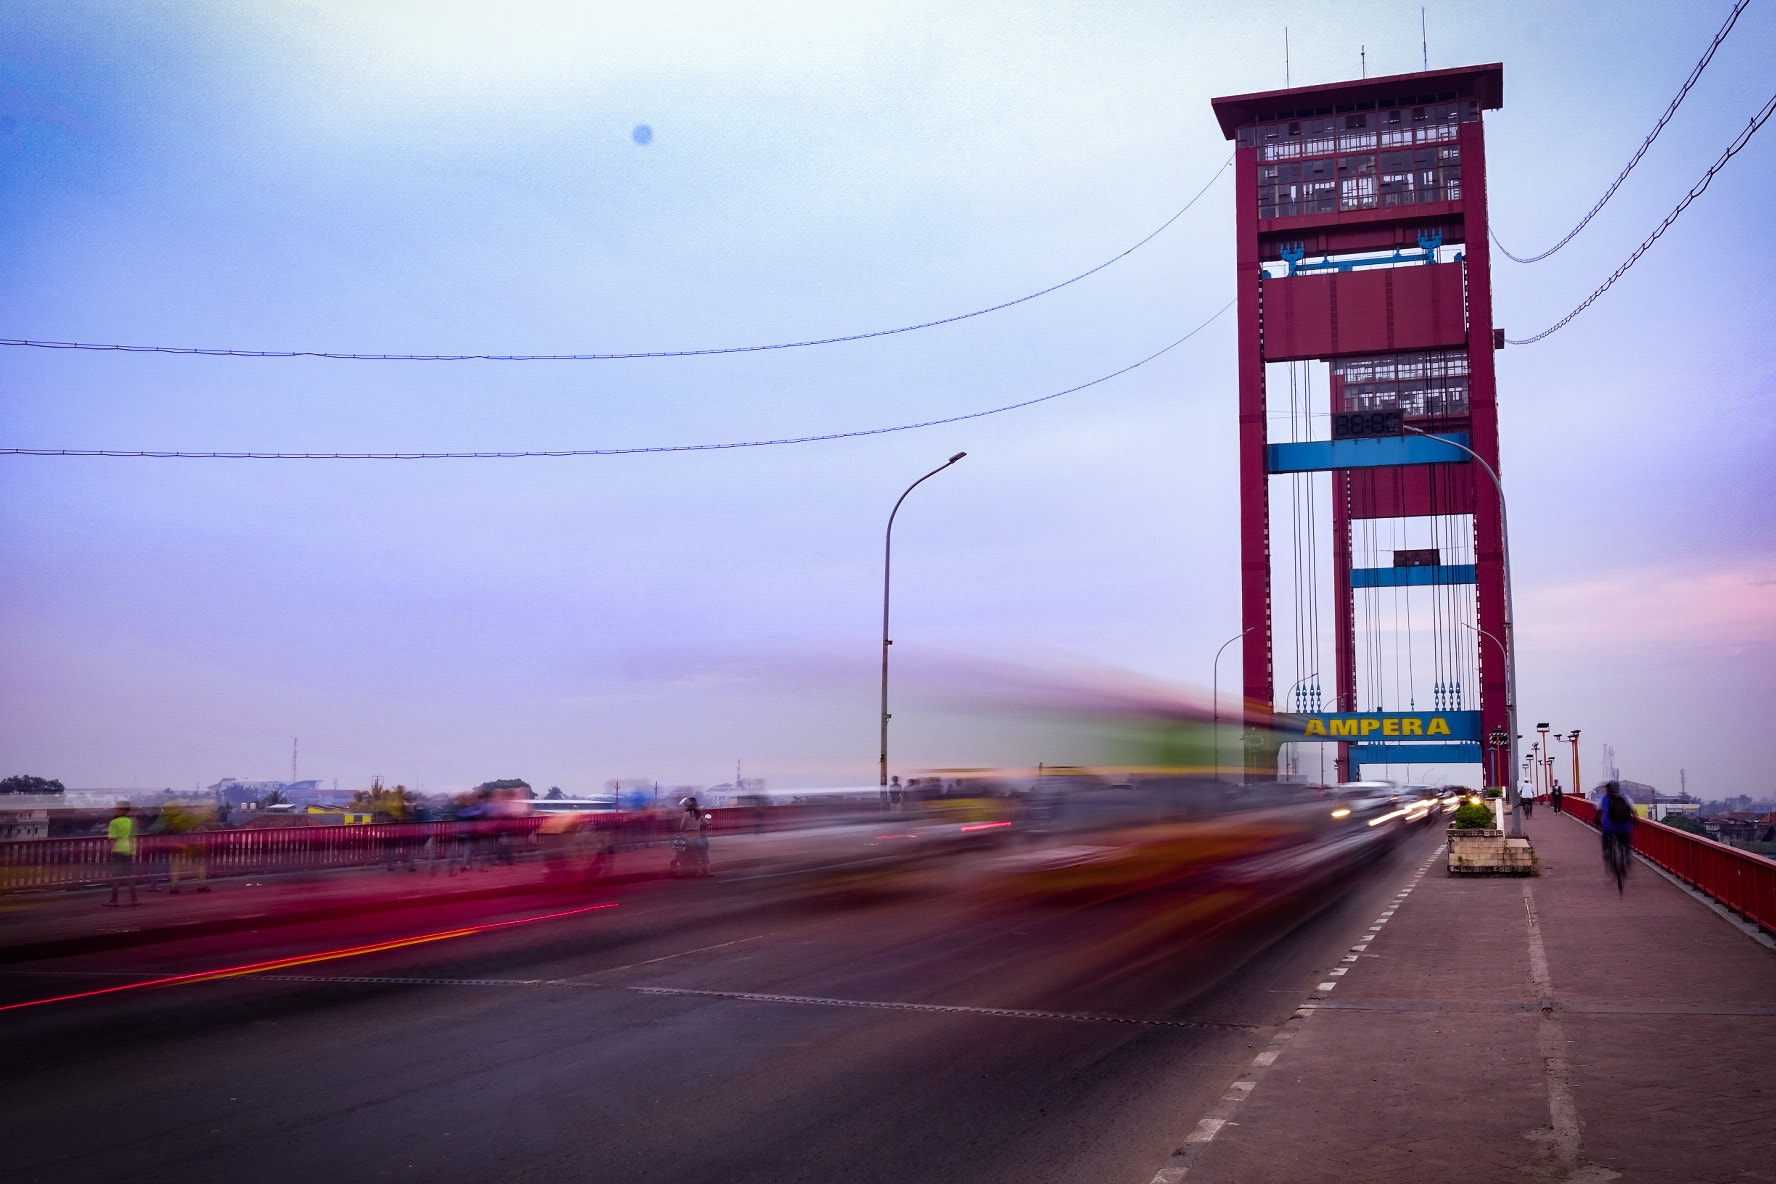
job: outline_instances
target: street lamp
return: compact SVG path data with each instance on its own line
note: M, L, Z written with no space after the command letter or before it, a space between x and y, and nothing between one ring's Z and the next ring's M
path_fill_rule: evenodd
M1548 782L1552 763L1551 746L1548 742L1550 724L1542 721L1535 726L1541 737L1541 760L1539 763L1544 789Z
M892 644L889 634L891 552L892 530L895 518L901 505L914 488L965 457L966 452L958 452L942 465L913 482L896 501L888 519L885 535L882 655L881 669L880 754L879 761L880 785L888 786L888 725L890 717L888 705L889 648Z
M1217 651L1212 666L1212 716L1213 754L1217 781L1221 780L1222 768L1219 763L1218 664L1220 657L1228 646L1241 639L1257 627L1249 627L1222 644Z
M1580 780L1580 772L1578 743L1581 730L1574 728L1569 736L1559 737L1570 745L1573 765L1573 782L1572 793L1583 796L1582 784Z
M1514 770L1518 765L1516 742L1518 737L1514 639L1513 634L1513 605L1507 509L1502 483L1493 467L1473 449L1447 437L1432 435L1408 424L1401 424L1406 432L1437 439L1464 452L1480 465L1494 484L1499 499L1505 606L1503 626L1506 667L1506 692L1511 755L1509 767ZM1522 837L1521 812L1514 794L1512 800L1511 837Z

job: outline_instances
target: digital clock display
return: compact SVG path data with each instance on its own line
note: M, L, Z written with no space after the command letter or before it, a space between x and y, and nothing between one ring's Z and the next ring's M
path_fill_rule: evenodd
M1403 414L1399 409L1378 411L1334 413L1332 417L1332 439L1344 439L1391 436L1404 435Z

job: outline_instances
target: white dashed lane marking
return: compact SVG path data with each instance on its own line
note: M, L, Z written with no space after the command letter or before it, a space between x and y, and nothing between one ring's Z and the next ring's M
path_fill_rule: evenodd
M1152 1184L1177 1184L1186 1179L1191 1169L1223 1127L1230 1122L1266 1070L1272 1067L1288 1043L1311 1016L1319 1001L1335 989L1340 979L1351 967L1341 964L1329 970L1308 1000L1303 1002L1263 1051L1257 1055L1240 1078L1233 1083L1210 1111L1200 1119L1196 1127L1153 1179ZM1360 938L1340 960L1344 963L1355 963L1428 871L1444 854L1446 846L1439 846Z

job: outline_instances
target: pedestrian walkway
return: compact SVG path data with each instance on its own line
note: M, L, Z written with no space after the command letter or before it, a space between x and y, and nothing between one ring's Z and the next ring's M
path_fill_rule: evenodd
M1645 864L1637 862L1622 895L1603 870L1597 833L1573 819L1542 809L1528 826L1543 873L1534 879L1449 877L1441 850L1327 973L1292 1020L1200 1125L1156 1180L1211 1184L1311 1181L1729 1181L1776 1181L1776 955Z

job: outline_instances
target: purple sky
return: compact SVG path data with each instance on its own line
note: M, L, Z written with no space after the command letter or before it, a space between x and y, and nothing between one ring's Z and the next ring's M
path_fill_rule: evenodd
M1237 4L659 4L61 4L7 5L0 26L0 337L386 352L606 352L796 340L900 325L997 303L1077 274L1128 247L1178 210L1227 159L1209 98L1282 85L1284 25L1296 84L1392 72L1420 67L1419 5ZM1232 315L1141 370L1040 406L945 427L794 447L546 461L295 462L0 457L0 767L84 786L175 786L288 775L291 737L302 737L302 775L455 789L505 775L582 792L618 776L704 784L744 771L785 785L873 780L882 519L905 484L962 448L971 455L909 498L896 530L896 656L910 689L895 718L897 766L1068 758L945 714L933 689L958 657L1107 669L1206 689L1213 653L1238 626ZM1504 476L1511 496L1523 718L1583 729L1587 775L1612 743L1624 776L1715 797L1772 788L1762 741L1776 693L1776 495L1766 207L1776 184L1776 132L1765 131L1618 286L1559 335L1499 356ZM411 363L173 357L0 348L0 447L309 450L594 448L745 440L912 423L1042 396L1125 367L1212 316L1232 296L1232 190L1226 175L1176 225L1116 266L1044 299L952 326L841 346L727 357L587 363ZM1506 107L1488 117L1490 202L1498 236L1519 254L1548 246L1588 208L1659 116L1732 6L1688 5L1431 4L1430 65L1504 62ZM1754 4L1638 171L1583 236L1545 264L1495 266L1497 321L1521 338L1561 317L1629 254L1767 99L1776 14Z

